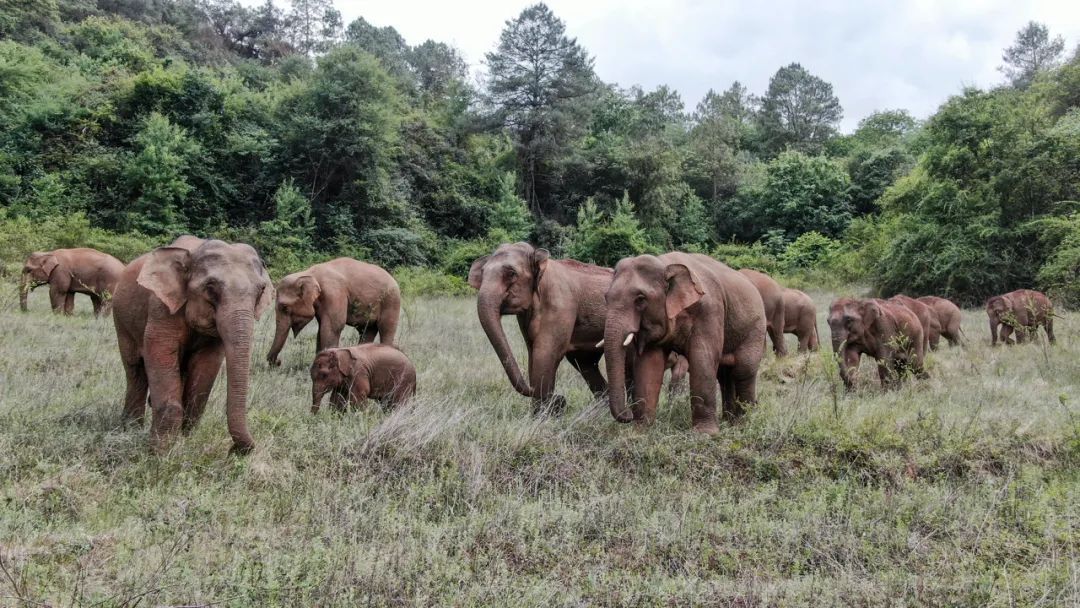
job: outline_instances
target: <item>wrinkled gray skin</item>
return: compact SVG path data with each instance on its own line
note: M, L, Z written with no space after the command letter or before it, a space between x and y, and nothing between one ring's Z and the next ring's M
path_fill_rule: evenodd
M640 421L647 424L653 422L666 363L673 352L687 357L693 430L712 435L718 432L716 390L722 389L724 415L732 420L741 415L744 405L756 402L756 379L765 346L766 324L764 307L758 290L746 277L710 257L697 254L670 253L659 256L644 255L620 260L606 297L607 309L604 346L610 388L609 405L613 417L620 422ZM627 408L625 387L627 353L636 351L633 368L633 405Z
M312 401L311 412L316 415L327 392L331 394L330 405L336 411L343 412L349 404L354 407L364 403L368 398L379 400L386 409L406 403L416 392L416 369L406 355L393 346L370 343L347 348L333 348L322 351L316 357L310 369L312 384Z
M158 452L167 449L179 431L190 432L200 418L224 359L227 375L226 416L235 454L252 451L254 444L245 422L250 373L250 361L255 321L273 301L274 291L265 267L257 252L250 246L187 236L138 258L126 268L117 285L113 314L121 357L127 377L124 419L142 422L148 393L153 415L151 434L152 447Z
M478 290L477 307L478 318L512 385L522 395L531 397L534 413L545 411L559 414L565 407L565 397L554 394L556 372L563 358L576 368L598 399L606 393L607 384L598 367L603 351L598 344L603 338L605 314L604 296L611 282L612 270L571 260L551 260L548 252L523 242L500 245L491 255L478 258L469 270L469 284ZM502 326L502 315L516 315L528 352L528 381L520 370Z
M72 314L74 309L74 297L76 293L88 295L92 302L95 316L110 313L111 299L120 276L124 269L124 264L111 255L89 248L74 248L32 253L24 263L19 287L21 311L28 311L28 294L38 286L48 284L51 307L55 313Z

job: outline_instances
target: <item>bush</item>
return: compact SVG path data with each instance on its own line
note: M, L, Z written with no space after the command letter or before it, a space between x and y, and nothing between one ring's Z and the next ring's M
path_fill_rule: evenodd
M440 265L442 272L448 275L466 279L472 264L477 258L490 254L500 243L510 241L471 240L473 241L458 241L449 243Z
M376 263L386 268L394 268L404 266L424 266L428 264L429 258L429 248L424 236L405 228L384 228L371 231L364 235L361 241L362 246L370 252L371 259Z
M422 296L459 296L470 295L474 292L464 279L458 276L449 275L432 269L420 267L402 267L394 270L393 274L400 287L403 297L408 298Z
M771 274L776 274L780 272L781 266L778 260L768 252L764 245L757 243L750 245L734 243L724 243L716 246L709 255L735 269L748 268Z
M566 255L573 259L609 267L614 266L620 259L654 251L647 240L644 231L639 224L628 196L623 197L609 218L605 218L591 198L578 210L578 221L565 247Z
M0 276L15 277L21 272L22 263L31 252L61 248L90 247L110 254L127 263L164 242L138 233L116 234L102 229L91 227L86 217L80 213L38 220L23 216L15 216L0 208Z
M1044 222L1041 227L1044 233L1042 241L1055 243L1047 260L1038 273L1038 283L1050 296L1068 306L1073 307L1080 306L1080 214L1074 214L1066 218L1057 218Z
M838 252L840 247L839 242L814 231L803 234L790 243L781 255L781 262L784 268L788 272L818 268L829 263L834 255Z

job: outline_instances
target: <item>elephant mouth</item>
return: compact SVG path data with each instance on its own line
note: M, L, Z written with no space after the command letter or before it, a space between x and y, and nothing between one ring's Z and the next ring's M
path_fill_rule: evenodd
M310 322L312 318L302 319L291 324L291 330L294 337L296 337Z

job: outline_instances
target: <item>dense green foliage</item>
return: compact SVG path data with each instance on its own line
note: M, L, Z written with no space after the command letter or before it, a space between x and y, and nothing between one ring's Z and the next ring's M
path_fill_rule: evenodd
M836 131L843 111L831 85L796 63L779 68L760 98L736 81L721 92L710 91L690 112L676 91L603 83L593 71L593 59L548 7L538 3L508 22L486 61L487 77L478 89L454 48L431 39L412 46L395 29L358 19L346 26L329 0L296 0L286 11L269 2L254 9L226 0L21 0L0 6L0 206L13 260L27 252L31 241L17 238L25 222L75 223L132 242L159 243L186 232L244 240L256 245L278 274L333 255L361 256L391 267L427 267L463 277L471 257L506 241L527 239L559 254L610 265L623 255L670 250L709 251L734 264L751 260L779 272L814 273L871 281L883 292L942 293L969 301L1024 285L1049 289L1074 300L1078 171L1080 59L1061 60L1063 42L1038 23L1026 26L1003 56L1010 85L988 91L969 90L947 101L924 126L902 110L876 111L847 136Z

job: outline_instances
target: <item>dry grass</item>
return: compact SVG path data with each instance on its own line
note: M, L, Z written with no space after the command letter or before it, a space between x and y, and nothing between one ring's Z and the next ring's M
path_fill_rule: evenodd
M760 401L743 422L711 440L691 435L685 394L662 406L656 426L646 430L615 424L603 404L591 403L583 382L564 367L559 379L571 407L560 419L533 419L527 400L514 394L479 328L470 299L427 299L409 302L400 341L419 369L419 396L412 406L387 414L374 407L349 416L309 415L307 366L315 346L311 329L285 347L282 369L269 371L261 360L273 335L268 318L260 324L249 422L259 447L248 459L229 458L220 383L200 428L162 459L149 454L146 430L118 428L123 379L110 320L93 320L84 301L73 319L48 315L44 295L34 293L31 314L18 313L14 288L3 285L0 312L0 606L313 605L884 605L1076 605L1080 598L1080 315L1066 314L1058 323L1059 344L990 349L983 312L964 313L970 346L931 354L929 379L886 394L874 385L871 365L864 363L862 388L850 395L839 391L833 362L823 354L766 361L760 384ZM817 294L821 311L830 297ZM829 342L821 313L822 342Z

